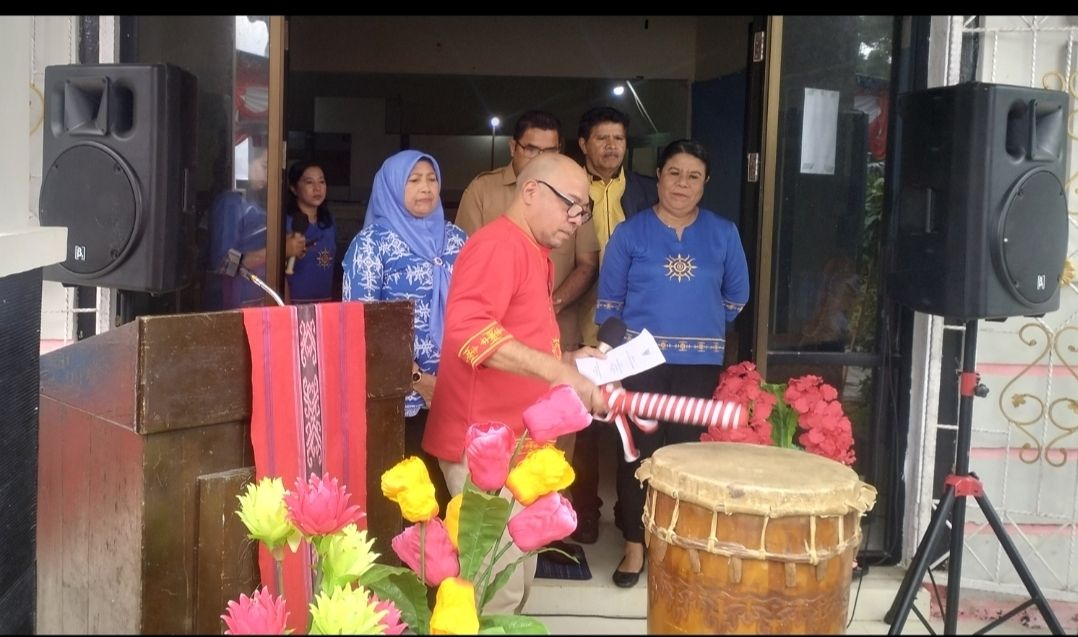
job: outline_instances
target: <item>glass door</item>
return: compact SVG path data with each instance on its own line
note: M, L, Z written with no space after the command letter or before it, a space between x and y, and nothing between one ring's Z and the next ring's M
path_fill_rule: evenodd
M228 250L240 251L243 264L280 292L283 272L281 218L283 79L285 36L284 20L281 16L147 16L120 17L119 61L125 63L177 65L198 77L197 125L187 133L196 139L196 166L193 186L198 227L198 283L182 292L191 299L168 311L216 310L272 303L269 297L252 284L227 274Z
M853 424L857 461L853 468L881 493L869 523L887 517L885 503L893 499L889 477L897 459L888 455L885 432L890 425L882 407L887 398L880 392L886 359L881 349L880 237L891 86L892 42L895 30L894 16L787 16L769 18L763 101L762 149L763 167L758 210L752 341L752 357L768 382L782 382L806 374L816 374L838 390L843 407ZM866 524L866 549L880 548L887 539L878 524Z

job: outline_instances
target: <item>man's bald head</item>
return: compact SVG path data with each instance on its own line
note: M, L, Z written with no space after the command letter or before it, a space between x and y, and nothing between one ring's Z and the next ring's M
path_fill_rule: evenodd
M579 177L587 183L585 171L577 163L567 156L560 154L544 154L535 158L523 168L517 179L518 185L525 181L532 179L541 179L547 181L557 178L557 174L564 171L570 175L575 172L579 172Z
M583 221L583 216L568 217L570 208L578 210L589 205L589 187L587 175L583 168L569 157L558 154L542 154L528 163L517 177L517 191L514 200L506 214L515 223L526 229L537 242L549 248L556 248L569 239Z

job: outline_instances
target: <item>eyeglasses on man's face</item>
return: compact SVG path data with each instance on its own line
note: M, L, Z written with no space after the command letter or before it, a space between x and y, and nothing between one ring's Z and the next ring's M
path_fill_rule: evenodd
M522 144L518 141L514 140L514 142L523 155L529 159L534 158L541 154L548 153L558 153L560 150L560 145L543 148L530 144Z
M592 212L589 206L578 203L543 180L535 180L539 183L542 184L548 188L560 199L568 205L566 212L568 219L573 219L580 218L580 224L587 223L592 217Z

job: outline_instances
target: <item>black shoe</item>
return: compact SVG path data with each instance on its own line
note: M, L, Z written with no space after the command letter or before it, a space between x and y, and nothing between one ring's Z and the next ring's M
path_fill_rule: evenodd
M599 523L598 516L580 516L578 519L577 527L570 536L572 540L584 544L593 544L597 542L599 530Z
M619 570L615 570L612 575L612 579L616 586L623 588L630 588L636 585L643 570L646 563L646 556L639 571L631 572ZM619 563L619 567L624 562L624 558Z
M576 556L579 546L559 540L550 543L542 548L557 549L558 551L543 551L541 554L543 558L552 562L563 565L574 565L579 563L559 552L562 551L570 556Z

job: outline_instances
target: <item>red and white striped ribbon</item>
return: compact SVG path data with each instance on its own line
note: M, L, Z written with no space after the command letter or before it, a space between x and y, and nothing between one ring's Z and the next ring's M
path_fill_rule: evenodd
M615 425L622 442L624 456L628 462L635 461L639 456L628 427L628 422L632 421L641 430L647 433L655 431L659 420L704 427L737 428L746 424L748 411L743 405L731 402L691 397L628 391L608 384L602 388L609 410L605 417L597 418Z
M747 411L739 403L691 397L648 393L626 392L622 390L624 394L622 411L636 418L659 420L706 427L716 427L724 429L737 428L747 423Z

